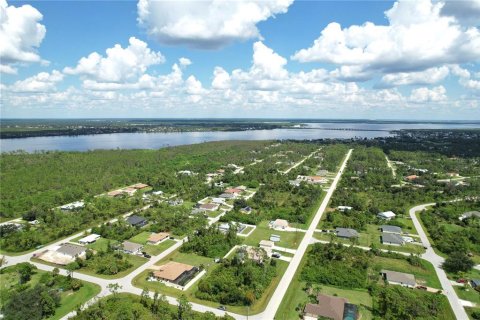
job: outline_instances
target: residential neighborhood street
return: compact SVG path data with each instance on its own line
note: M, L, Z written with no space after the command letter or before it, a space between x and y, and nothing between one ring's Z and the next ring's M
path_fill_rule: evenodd
M410 216L419 235L422 243L426 248L426 252L420 257L432 263L442 286L443 292L447 297L454 313L457 319L469 319L452 285L445 272L441 267L441 266L445 259L435 253L425 232L416 214L417 212L421 212L428 207L435 205L435 203L428 203L413 207L409 211Z

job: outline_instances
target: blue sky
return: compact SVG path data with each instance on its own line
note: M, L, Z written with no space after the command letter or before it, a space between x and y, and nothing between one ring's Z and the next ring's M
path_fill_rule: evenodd
M100 117L264 117L408 119L480 119L480 29L480 0L453 2L423 0L413 1L295 1L291 0L166 2L146 0L132 1L0 1L2 12L0 39L8 45L0 47L1 77L1 116L5 118L53 117L57 118Z

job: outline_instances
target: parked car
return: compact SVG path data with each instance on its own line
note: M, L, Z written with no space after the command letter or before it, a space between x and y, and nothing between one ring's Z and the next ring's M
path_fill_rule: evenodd
M427 290L427 287L426 286L422 286L420 285L415 288L422 290Z
M151 255L147 254L149 253L143 252L142 253L145 258L151 258Z
M221 259L219 258L215 258L214 261L216 263L220 263L221 261Z
M459 279L458 278L456 282L459 283L467 283L467 280L462 278Z
M272 257L276 258L280 258L281 256L281 254L277 252L274 252L272 255Z
M227 309L224 305L220 305L218 308L219 310L226 311Z

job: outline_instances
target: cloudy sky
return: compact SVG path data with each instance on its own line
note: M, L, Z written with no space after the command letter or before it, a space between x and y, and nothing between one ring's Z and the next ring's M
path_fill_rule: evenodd
M462 1L401 0L397 1L305 1L283 0L249 1L87 1L0 1L0 24L1 118L146 117L224 117L416 119L480 119L480 0Z

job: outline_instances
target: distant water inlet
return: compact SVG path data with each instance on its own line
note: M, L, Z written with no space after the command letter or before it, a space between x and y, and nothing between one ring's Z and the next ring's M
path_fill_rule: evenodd
M98 149L155 149L172 146L192 144L212 141L231 140L283 140L287 139L298 140L309 140L334 138L339 139L364 138L386 137L392 135L391 131L403 129L445 129L473 127L480 129L480 125L464 125L457 123L447 124L403 123L357 123L347 122L345 123L308 123L304 128L292 129L257 130L224 132L218 131L194 132L150 133L124 133L71 136L38 137L15 139L0 139L0 148L2 152L21 150L28 152L57 150L66 151L84 151Z

